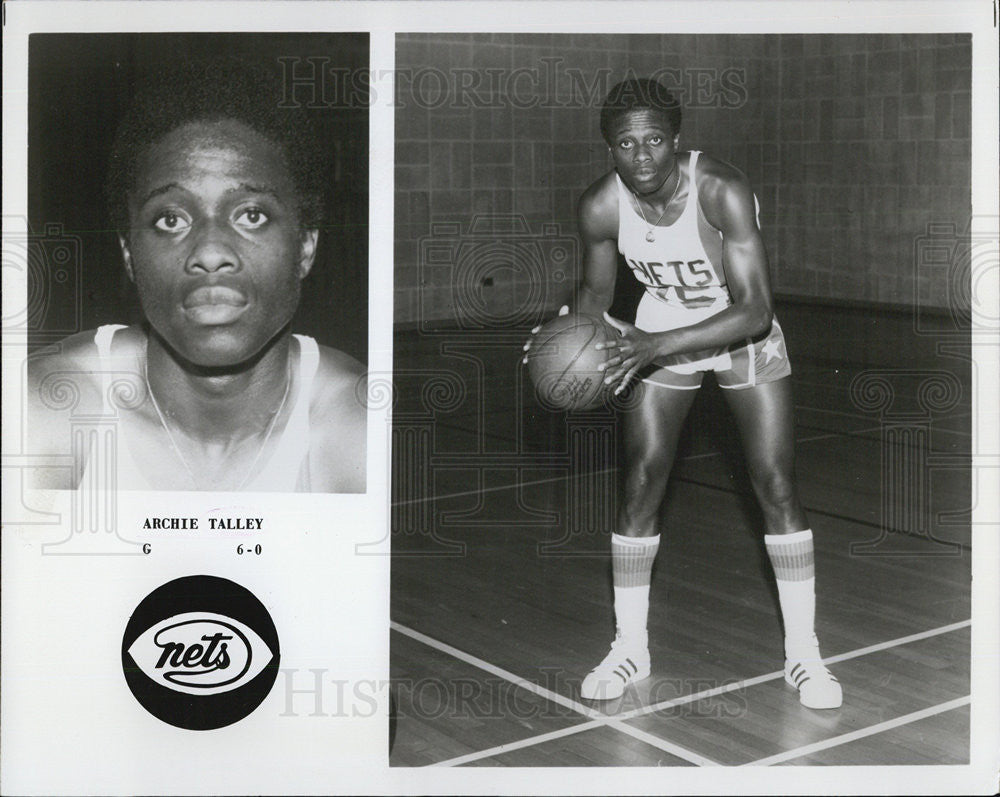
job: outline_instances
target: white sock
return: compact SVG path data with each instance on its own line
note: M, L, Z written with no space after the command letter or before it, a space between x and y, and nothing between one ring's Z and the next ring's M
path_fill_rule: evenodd
M765 535L765 545L775 573L785 635L784 645L786 658L791 659L815 658L818 654L815 630L815 586L813 536L810 529L785 535Z
M616 624L620 635L645 646L646 639L651 571L658 550L659 535L642 538L612 534L612 562L614 586Z

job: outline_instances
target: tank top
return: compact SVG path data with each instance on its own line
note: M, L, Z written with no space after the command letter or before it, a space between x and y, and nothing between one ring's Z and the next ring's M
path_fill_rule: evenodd
M243 487L241 491L274 492L309 492L311 487L308 460L310 433L310 408L315 377L319 367L319 347L313 338L297 334L293 336L299 343L299 363L293 388L297 399L268 460ZM132 457L127 424L117 424L117 458L118 490L157 490L163 488L148 481ZM106 325L98 328L93 340L98 350L105 407L104 414L114 414L115 410L109 406L109 398L112 394L109 374L115 369L111 359L111 348L114 335L123 325ZM88 461L80 484L94 484L92 456Z
M732 303L727 289L722 257L722 234L708 223L700 209L696 173L699 151L691 151L689 162L689 188L685 205L679 217L669 226L652 227L654 241L646 240L651 227L640 214L634 196L616 173L619 201L618 249L635 277L652 297L670 304L693 308L716 306L719 310Z

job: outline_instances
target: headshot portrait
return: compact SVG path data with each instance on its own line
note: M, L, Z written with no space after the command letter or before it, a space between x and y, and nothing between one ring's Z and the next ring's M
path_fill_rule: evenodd
M31 454L51 457L51 466L35 468L33 486L42 488L353 493L365 491L367 310L367 96L357 75L367 67L367 36L359 34L32 35L29 53L29 224L39 263L29 274L29 295L37 297L29 330L27 425Z

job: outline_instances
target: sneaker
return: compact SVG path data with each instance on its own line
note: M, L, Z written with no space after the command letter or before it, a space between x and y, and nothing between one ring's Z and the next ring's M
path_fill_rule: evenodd
M650 676L650 658L647 637L626 639L618 633L609 653L598 666L587 675L581 684L581 698L589 700L608 700L621 697L629 683L641 681Z
M817 651L816 656L794 660L785 660L784 677L788 684L797 688L800 702L803 706L813 709L838 709L843 703L842 688L837 678L829 671L820 658Z

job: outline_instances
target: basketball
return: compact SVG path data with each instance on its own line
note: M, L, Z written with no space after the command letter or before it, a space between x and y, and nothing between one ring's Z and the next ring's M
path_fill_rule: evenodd
M603 401L607 390L603 380L606 374L597 368L614 353L595 348L597 344L617 338L618 332L602 319L580 314L570 314L555 318L547 323L533 336L528 354L528 371L540 402L547 407L562 410L582 410L594 407Z

